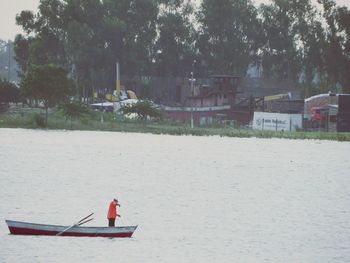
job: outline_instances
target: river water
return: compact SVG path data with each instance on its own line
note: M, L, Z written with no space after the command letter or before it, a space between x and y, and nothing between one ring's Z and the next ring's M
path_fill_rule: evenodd
M210 137L175 136L125 133L69 131L50 131L15 129L0 129L0 219L0 262L202 262L350 262L350 143L312 140L250 139ZM127 239L21 236L9 235L5 219L42 223L70 225L91 212L95 212L94 220L86 225L107 226L106 216L108 204L116 196L121 204L119 211L122 217L117 221L117 225L139 225L132 238Z

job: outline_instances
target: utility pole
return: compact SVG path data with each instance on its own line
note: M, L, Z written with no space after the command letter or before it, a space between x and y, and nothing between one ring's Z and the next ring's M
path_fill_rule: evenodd
M8 40L7 48L8 54L8 79L7 77L8 82L10 82L11 72L11 53L10 40Z
M194 83L196 80L194 78L194 66L196 62L196 60L194 60L192 64L192 69L190 83L191 81L191 95L193 98L194 94ZM195 128L194 127L193 109L193 100L191 100L191 129Z
M119 62L116 62L116 97L117 101L120 101L119 97L120 95L121 90L120 79L120 73Z
M193 92L194 86L194 84L193 71L191 73L191 80L190 78L191 86L191 95L193 98L194 94L194 90ZM193 123L194 123L193 118L193 100L191 100L191 121L190 119L191 124L191 128L192 130L194 126Z

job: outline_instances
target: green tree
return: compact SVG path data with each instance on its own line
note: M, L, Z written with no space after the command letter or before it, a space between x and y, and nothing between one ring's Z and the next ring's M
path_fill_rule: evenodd
M263 19L263 25L265 36L265 43L261 51L261 58L264 77L291 81L296 85L300 85L305 96L309 96L320 91L320 87L326 74L325 67L326 65L324 57L325 51L327 45L324 30L321 22L318 17L316 8L312 5L310 0L291 1L281 0L273 0L271 4L261 6L259 11Z
M192 69L191 66L195 58L194 41L194 29L189 17L193 14L193 7L189 2L179 1L169 1L161 6L161 14L158 20L158 28L159 34L156 45L156 52L154 60L156 67L156 74L162 76L187 76Z
M116 18L108 16L108 11L101 1L97 1L67 0L63 14L65 18L65 28L67 37L65 43L66 49L73 75L78 85L83 87L82 94L77 90L78 97L92 97L93 92L97 89L107 87L113 83L114 72L113 68L116 61L120 58L115 50L118 41L121 41L121 36L125 26Z
M323 15L327 26L324 28L324 22L320 19L317 9L312 4L310 0L291 1L281 0L273 0L271 4L267 5L261 5L260 9L260 13L263 19L263 26L266 40L261 53L263 73L264 77L293 81L296 85L300 85L305 96L315 95L314 94L331 90L336 91L339 83L344 87L349 87L349 78L348 69L350 65L349 55L347 47L349 38L349 11L344 7L337 7L334 1L330 0L317 0L324 7Z
M263 74L265 77L277 79L290 80L296 81L300 70L300 55L297 51L296 44L297 37L293 25L297 25L294 14L295 9L292 9L293 5L292 1L280 0L273 0L270 5L261 5L260 9L263 19L263 27L266 38L265 39L265 44L262 49L262 62Z
M28 98L34 99L42 102L45 108L45 122L47 125L48 115L48 108L53 107L59 103L68 99L72 91L72 80L68 79L66 70L62 67L57 65L51 64L46 65L32 65L27 72L22 80L21 87L24 96Z
M305 97L309 97L318 93L327 91L329 90L324 90L324 83L325 83L327 74L326 69L325 53L327 46L327 42L325 38L325 33L321 22L317 20L312 19L309 24L305 28L304 34L301 39L302 47L299 51L301 58L301 66L300 70L299 79L302 90L301 90Z
M259 19L257 17L257 11L250 0L203 0L199 11L197 15L199 24L199 34L197 44L200 53L202 66L206 67L207 74L215 73L226 74L238 74L244 76L249 66L254 60L255 54L262 43L261 26Z
M74 78L78 87L76 92L77 96L91 97L94 91L108 87L114 88L115 78L115 64L118 60L122 66L122 73L131 75L143 74L151 70L150 64L153 50L154 40L156 33L156 21L158 13L157 2L153 0L117 1L106 0L102 1L90 0L40 0L39 13L35 14L26 10L17 16L17 23L22 26L27 35L17 37L16 46L18 60L23 70L27 70L29 64L46 64L51 63L64 65ZM79 87L83 87L82 94Z
M121 68L123 69L123 73L127 75L138 76L146 75L150 73L152 68L152 60L154 52L154 45L157 34L157 17L159 12L157 0L121 0L119 1L109 0L104 1L104 5L107 9L110 16L116 17L125 24L125 33L123 36L121 59Z
M19 56L27 59L26 64L46 64L51 63L65 65L67 62L63 43L65 38L65 33L63 25L64 21L62 18L63 3L59 0L41 0L39 6L39 10L37 15L30 11L23 11L16 16L16 23L23 28L27 36L18 37L15 42L20 41L21 47L27 45L29 49L28 56ZM26 50L19 49L24 52ZM27 44L22 43L27 41Z
M325 51L325 55L327 78L327 87L331 90L336 91L339 83L342 87L344 92L350 92L350 76L349 72L350 64L350 11L345 7L336 6L335 1L331 0L317 0L323 7L323 16L325 19L327 24L326 33L327 46Z
M70 119L71 127L71 129L73 124L72 120L75 119L79 119L89 114L89 110L84 106L83 106L77 101L67 101L61 104L60 103L60 108L63 114L66 118L66 119Z

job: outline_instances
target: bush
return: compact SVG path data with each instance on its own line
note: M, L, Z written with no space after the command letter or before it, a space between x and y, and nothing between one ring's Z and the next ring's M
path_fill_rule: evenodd
M42 128L46 126L45 117L44 118L41 114L37 113L34 113L32 117L32 120L37 126Z
M140 120L147 120L147 118L157 119L161 119L162 115L160 110L158 110L152 102L147 100L143 100L145 101L139 101L136 103L130 105L126 105L121 108L120 111L127 115L134 114L136 114Z
M67 119L79 119L89 114L89 112L87 108L79 103L75 101L71 101L73 102L69 102L61 104L59 107L63 114Z

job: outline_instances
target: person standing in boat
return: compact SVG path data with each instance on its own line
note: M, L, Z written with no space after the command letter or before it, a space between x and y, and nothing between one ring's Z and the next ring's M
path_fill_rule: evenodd
M116 216L117 217L121 217L117 212L117 206L121 207L120 206L120 204L119 204L117 199L114 199L110 202L107 217L107 218L109 222L108 226L110 227L114 227L115 225Z

